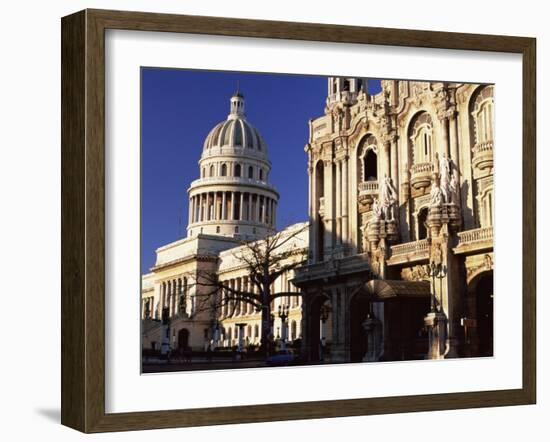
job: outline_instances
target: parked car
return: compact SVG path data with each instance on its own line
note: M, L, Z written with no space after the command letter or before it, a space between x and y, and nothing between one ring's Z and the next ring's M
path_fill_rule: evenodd
M291 365L296 361L296 357L292 351L288 349L278 351L274 354L268 357L266 361L267 365L272 366L278 366Z

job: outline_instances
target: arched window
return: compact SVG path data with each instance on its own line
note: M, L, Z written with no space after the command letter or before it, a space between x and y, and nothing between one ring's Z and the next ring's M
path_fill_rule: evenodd
M475 145L492 142L493 140L493 117L494 111L493 88L492 86L487 86L477 91L477 92L472 98L472 105L471 114L473 119L475 135Z
M258 338L259 336L259 327L257 323L254 327L254 338Z
M378 177L377 150L377 139L372 135L368 135L362 139L357 149L358 160L357 165L358 181L377 181Z
M290 339L293 340L297 339L297 333L296 335L297 327L296 322L294 319L291 323L290 332Z
M373 149L369 149L363 159L364 167L363 165L364 174L363 181L378 181L377 170L377 156Z
M225 164L223 164L221 168L221 176L227 176L227 165Z
M480 213L479 212L480 227L489 227L493 226L493 203L494 199L493 194L493 188L491 187L479 195L478 200L479 201L478 206Z
M252 179L254 174L254 170L252 166L249 166L248 171L248 178Z
M234 176L236 177L240 177L241 175L241 166L240 164L236 164L235 167L235 171Z
M409 127L409 141L412 154L412 158L413 164L430 163L433 161L434 148L433 145L433 126L431 116L426 112L422 112L413 119Z
M210 167L210 171L209 176L212 177L215 175L215 169L214 165L211 165Z
M259 180L263 181L264 177L263 169L261 167L259 170Z

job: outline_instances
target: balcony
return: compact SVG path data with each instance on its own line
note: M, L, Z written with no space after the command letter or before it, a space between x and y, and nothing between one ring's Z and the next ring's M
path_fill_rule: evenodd
M365 181L358 184L359 195L377 195L378 193L379 186L378 181Z
M458 233L459 240L458 245L454 249L455 254L460 254L490 250L493 248L493 227L485 227L464 231Z
M421 239L423 240L414 241L391 246L391 256L388 261L388 265L393 265L411 263L428 260L430 249L430 245L427 239Z
M481 143L477 143L473 149L473 160L472 158L473 167L480 170L491 169L493 168L493 140Z
M225 176L216 176L212 177L203 177L195 180L191 182L189 189L193 189L198 187L207 186L232 185L242 185L249 186L258 187L262 189L268 189L274 192L278 195L276 188L272 185L265 181L252 178L243 177Z
M331 278L337 278L347 274L363 274L370 271L370 265L366 254L359 254L357 255L347 256L339 259L332 257L326 261L309 264L296 269L295 276L293 280L296 284L317 280L327 280Z
M424 189L430 186L433 172L433 164L430 162L421 163L415 164L411 167L411 185L415 190Z

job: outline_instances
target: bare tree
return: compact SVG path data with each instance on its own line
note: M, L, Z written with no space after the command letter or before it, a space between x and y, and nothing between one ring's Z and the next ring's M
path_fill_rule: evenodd
M242 303L253 306L256 312L261 312L261 350L265 355L270 354L271 306L275 298L303 296L302 292L290 291L286 287L278 291L274 290L274 282L282 275L293 270L303 264L307 258L307 243L300 243L299 235L308 229L308 224L300 224L295 230L287 228L261 240L244 242L232 252L237 264L243 267L250 283L245 286L236 286L220 280L216 271L199 271L196 276L196 286L202 290L196 290L196 311L211 311L213 320L217 320L223 310L228 310L227 317L233 316L238 305Z

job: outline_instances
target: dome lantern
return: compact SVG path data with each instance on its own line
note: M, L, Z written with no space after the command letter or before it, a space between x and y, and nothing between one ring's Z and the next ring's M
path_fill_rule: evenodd
M231 105L229 119L233 116L237 116L242 117L244 116L244 96L237 90L232 96L230 101Z

